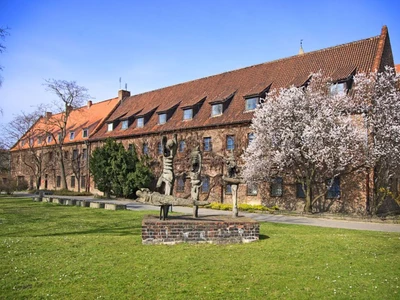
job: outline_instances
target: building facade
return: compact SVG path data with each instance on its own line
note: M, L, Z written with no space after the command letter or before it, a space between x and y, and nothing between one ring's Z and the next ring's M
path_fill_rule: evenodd
M178 152L175 158L175 172L176 178L174 190L175 195L184 197L190 194L189 165L189 156L192 148L199 145L203 155L201 200L231 203L230 185L222 185L221 177L225 170L223 158L227 156L228 152L233 151L240 164L240 156L253 137L250 127L254 111L259 102L270 90L294 86L301 87L307 83L311 74L320 71L332 79L332 83L347 89L351 87L351 79L354 74L364 72L382 71L386 65L394 66L388 30L384 25L380 35L349 43L298 55L191 81L132 96L128 91L120 91L113 108L97 118L86 138L69 142L67 148L72 158L85 157L82 166L86 172L80 172L80 186L94 193L98 193L87 172L88 154L108 138L113 138L121 142L127 148L135 146L138 153L149 156L152 168L156 176L161 173L162 159L161 137L165 135L170 138L176 133L178 137ZM295 210L303 207L303 197L296 183L289 178L282 178L280 181L256 185L240 184L238 193L239 203L277 205L283 208ZM365 170L338 181L325 198L318 203L316 209L320 211L335 211L358 212L364 210L368 195ZM49 162L49 171L41 176L41 188L59 188L58 168ZM19 158L26 149L16 147L12 148L12 173L18 176L30 176ZM67 178L70 188L77 190L77 174L71 165ZM86 116L80 115L76 124L84 124ZM79 129L75 129L75 134L80 135L84 125L80 125ZM46 152L51 153L51 143L45 145Z

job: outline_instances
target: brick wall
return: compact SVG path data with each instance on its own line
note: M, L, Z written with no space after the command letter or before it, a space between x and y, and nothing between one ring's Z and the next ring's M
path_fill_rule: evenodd
M241 217L233 219L225 216L210 216L193 219L187 216L176 216L169 220L161 221L155 216L146 216L142 222L142 244L165 244L188 243L213 243L217 244L236 243L243 243L257 241L259 238L259 223L249 218Z

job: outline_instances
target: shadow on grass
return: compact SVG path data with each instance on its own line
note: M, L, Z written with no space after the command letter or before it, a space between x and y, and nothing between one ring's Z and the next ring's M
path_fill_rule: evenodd
M104 234L122 236L126 236L131 235L135 236L141 234L141 226L131 226L127 227L103 227L86 230L78 231L63 232L55 233L48 233L44 234L30 235L33 237L51 237L72 235L93 235Z
M265 240L271 238L267 235L260 234L259 236L259 240Z

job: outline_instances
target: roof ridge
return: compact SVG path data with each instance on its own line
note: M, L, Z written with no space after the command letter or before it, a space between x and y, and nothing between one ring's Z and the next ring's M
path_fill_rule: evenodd
M321 49L316 50L299 55L298 54L287 57L277 59L270 61L249 66L228 71L191 80L171 85L140 93L132 95L129 98L151 93L165 89L175 87L197 81L204 80L209 78L240 71L243 70L256 67L258 66L270 64L292 59L297 57L301 57L308 56L312 54L319 53L331 50L338 48L344 47L375 39L379 39L380 35L375 36L355 41L341 44Z

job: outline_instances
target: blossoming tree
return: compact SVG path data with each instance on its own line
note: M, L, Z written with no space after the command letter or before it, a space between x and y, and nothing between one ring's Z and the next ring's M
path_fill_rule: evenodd
M384 72L376 74L360 74L355 76L354 102L359 105L359 109L362 113L369 136L365 161L366 161L366 166L373 170L373 180L374 194L371 203L367 203L367 211L373 214L377 213L379 208L387 197L391 197L400 205L399 185L400 173L400 78L399 74L396 75L394 69L390 67L386 67Z
M305 196L304 212L312 212L312 205L323 196L332 185L335 178L346 172L363 164L365 149L366 132L353 114L355 103L346 92L332 93L330 89L330 81L320 73L311 74L307 87L294 87L271 91L255 112L251 127L256 137L246 150L243 156L245 163L243 174L246 181L272 181L275 176L289 176L295 179L302 186ZM318 185L322 190L317 194L313 188Z

